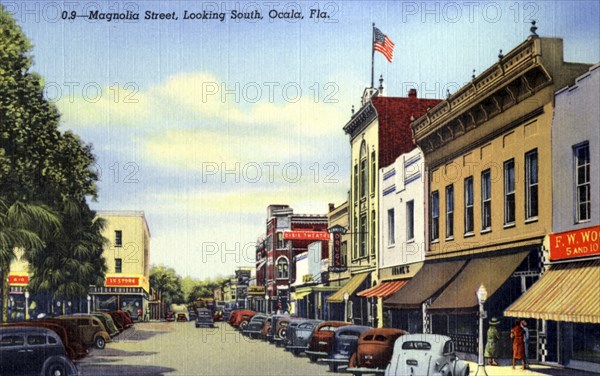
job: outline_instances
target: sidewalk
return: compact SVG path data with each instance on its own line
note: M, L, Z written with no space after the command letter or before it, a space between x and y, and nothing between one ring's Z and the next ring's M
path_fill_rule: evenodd
M594 373L561 368L535 364L530 365L530 369L523 370L520 364L516 364L513 370L511 365L505 366L485 366L485 370L488 376L530 376L541 375L564 376L598 376L598 373ZM467 361L471 370L470 375L473 376L477 371L477 363ZM484 376L485 374L481 368L476 376Z

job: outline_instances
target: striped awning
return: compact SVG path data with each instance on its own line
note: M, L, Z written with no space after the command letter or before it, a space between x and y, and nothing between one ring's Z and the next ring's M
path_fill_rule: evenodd
M362 291L356 294L357 296L366 297L376 297L380 298L387 297L402 288L408 281L408 279L404 279L402 280L388 281L380 283L380 284L371 288Z
M504 311L505 316L584 323L600 323L600 260L573 262L552 265L541 278L514 303Z
M352 295L360 286L365 280L370 273L363 273L354 275L344 286L342 286L339 290L333 294L327 299L327 303L344 303L344 293L348 292L348 295Z

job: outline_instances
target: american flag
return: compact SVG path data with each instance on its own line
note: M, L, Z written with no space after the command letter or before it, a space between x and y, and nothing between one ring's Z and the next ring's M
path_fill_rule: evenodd
M389 39L387 35L383 34L378 28L374 27L374 36L373 47L375 51L378 51L384 55L389 62L392 62L393 57L394 43Z

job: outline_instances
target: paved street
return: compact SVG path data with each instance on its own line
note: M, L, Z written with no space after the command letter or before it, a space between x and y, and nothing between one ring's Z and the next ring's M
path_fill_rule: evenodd
M218 323L215 329L195 329L193 322L181 323L152 322L136 324L134 328L121 333L114 342L108 344L105 350L92 349L89 356L77 363L82 376L133 376L184 375L188 376L205 375L300 375L305 376L332 375L324 365L311 364L305 357L295 357L282 349L258 340L250 340L232 329L229 325ZM487 367L487 374L501 376L543 375L580 376L586 373L549 368L544 366L533 365L531 370L512 369L508 366L502 367ZM475 374L477 366L471 362L471 375Z

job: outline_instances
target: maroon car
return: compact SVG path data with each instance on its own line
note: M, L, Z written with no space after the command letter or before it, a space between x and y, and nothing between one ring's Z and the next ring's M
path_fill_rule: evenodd
M335 331L340 327L350 325L349 323L338 321L325 321L318 324L313 331L309 340L308 346L306 353L311 362L316 362L317 359L326 357L332 350Z
M384 371L391 359L396 339L403 335L409 333L401 329L389 328L373 328L362 333L359 338L356 352L350 358L347 372L355 374L360 374L375 370Z

